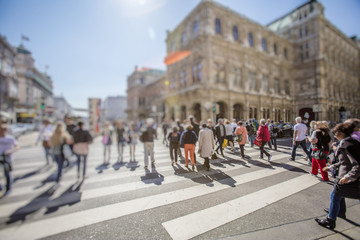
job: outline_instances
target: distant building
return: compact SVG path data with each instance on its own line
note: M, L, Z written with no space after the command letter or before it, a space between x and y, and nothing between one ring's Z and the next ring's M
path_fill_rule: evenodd
M108 97L104 100L103 107L103 111L105 119L106 120L112 122L118 120L126 120L126 112L125 112L127 104L127 98L124 96L110 96L112 97Z
M144 68L138 69L136 66L134 72L128 77L127 82L127 109L126 107L127 119L130 121L139 121L144 120L150 116L155 117L155 115L160 118L159 111L163 112L162 104L158 101L162 101L162 97L164 93L165 83L165 76L166 72L161 70L156 69Z
M314 0L305 3L284 16L267 25L263 26L232 10L214 1L202 0L172 31L168 31L166 42L167 46L167 56L165 61L167 65L166 77L169 82L165 97L167 119L183 119L193 114L198 121L209 118L247 119L252 118L270 118L276 121L293 121L296 116L308 117L308 121L315 119L337 121L347 117L360 117L360 49L356 41L347 37L325 18L322 4Z
M63 96L54 96L53 100L54 102L54 108L53 117L57 120L64 120L65 115L68 115L73 116L74 112L74 110L73 108L67 101Z
M0 115L7 118L14 123L16 121L15 106L19 99L18 93L19 91L18 80L16 75L16 71L15 62L16 52L11 45L7 42L6 38L0 35Z
M45 116L52 117L53 109L53 83L50 77L45 73L41 72L35 67L33 58L30 51L26 49L22 44L16 50L16 69L19 85L19 100L16 105L17 120L21 122L41 121L41 118Z

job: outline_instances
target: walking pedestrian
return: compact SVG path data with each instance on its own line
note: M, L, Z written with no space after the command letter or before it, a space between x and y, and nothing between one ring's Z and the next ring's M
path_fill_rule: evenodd
M154 120L152 118L148 118L146 121L146 127L147 128L143 129L140 139L144 144L144 167L146 171L148 169L149 159L149 154L151 158L151 164L152 168L155 168L154 148L154 138L157 138L157 134L153 127Z
M270 124L269 124L270 140L272 146L274 146L274 147L275 152L277 149L277 141L276 136L277 138L278 127L275 125L273 120L272 119Z
M250 146L253 147L254 147L254 142L256 137L256 133L255 129L252 124L252 120L249 120L246 124L246 128L248 133L248 137L250 142Z
M118 156L117 164L118 163L122 163L123 161L123 155L124 149L126 142L124 134L125 133L125 129L122 121L118 121L116 125L117 144Z
M184 128L179 119L177 119L176 122L180 136L184 131ZM182 154L181 149L179 144L178 153L179 157L182 158Z
M67 115L65 116L66 130L71 137L73 137L74 130L76 127L75 123L74 125L72 119L69 115ZM64 167L68 167L70 164L69 160L70 159L66 158L64 160ZM71 150L72 153L73 151L73 144L69 144L69 146Z
M291 158L288 160L295 161L296 151L297 147L300 145L306 154L309 160L310 158L311 160L311 156L306 147L306 143L307 127L306 125L302 123L302 121L301 117L297 117L296 119L295 117L296 124L294 127L293 142Z
M136 130L136 126L134 122L130 123L130 127L128 131L128 139L127 141L129 145L130 158L130 162L136 162L135 155L136 146L138 142L138 134Z
M38 137L35 144L36 145L41 141L42 141L42 145L44 149L46 162L47 166L49 163L49 158L53 159L51 154L50 151L51 146L50 137L52 136L53 132L53 127L50 123L50 121L46 118L44 118L43 121L44 125L41 129L39 133Z
M243 126L243 122L241 121L240 120L237 124L238 126L235 131L235 135L236 137L235 139L236 141L239 145L240 150L242 159L245 159L244 148L247 138L247 131L245 127Z
M327 228L334 229L336 226L336 221L337 217L346 218L346 210L345 197L359 199L360 197L360 156L360 142L351 136L354 131L354 126L348 122L337 124L332 131L340 142L335 151L335 156L339 162L328 167L324 167L322 171L329 171L335 169L339 169L339 181L335 184L330 196L330 209L324 209L329 215L323 220L316 218L315 221L320 225Z
M329 152L329 143L331 139L328 133L328 130L324 124L320 121L317 121L315 125L316 131L314 131L310 139L309 139L312 144L312 168L311 173L316 176L318 175L318 169L320 169L323 181L329 181L328 174L326 171L323 171L323 168L326 167L326 159Z
M228 143L229 145L230 143L231 151L234 152L234 148L233 133L233 129L232 125L229 120L226 119L225 122L226 135L225 139L227 139Z
M164 120L162 124L163 136L163 145L164 143L167 148L169 146L167 138L167 134L169 126L166 120Z
M202 128L199 133L199 152L201 157L205 159L204 165L208 172L210 169L209 158L212 156L213 150L215 146L214 136L213 135L213 131L208 128L207 127L206 123L205 121L202 125Z
M214 139L215 141L216 131L216 130L214 126L213 125L212 119L208 119L207 123L208 121L207 128L210 129L213 133Z
M177 161L178 158L177 151L179 147L180 137L181 136L179 132L178 133L178 128L175 126L174 126L171 133L170 131L169 135L168 133L167 139L169 140L170 144L170 155L172 163L173 166Z
M270 161L272 156L264 149L264 147L266 144L266 143L270 141L270 135L267 124L265 126L266 121L265 119L261 119L260 122L260 126L257 132L257 138L255 138L259 141L261 141L260 152L260 159L263 159L263 154L264 154L268 157L268 161Z
M112 137L113 132L110 126L110 123L106 121L103 132L102 133L102 141L104 149L104 155L103 153L104 159L103 163L104 165L109 164L111 156Z
M315 128L316 120L315 122L314 120L310 122L309 127L310 125L308 137L309 136L311 137L313 133L316 129ZM312 150L312 146L310 142L309 143L309 138L305 139L307 140L307 148L310 155L311 157ZM311 159L308 160L311 162Z
M88 145L93 142L92 141L92 137L89 131L83 129L84 122L80 121L78 123L78 127L74 129L73 136L74 141L74 145L73 150L77 157L77 178L80 178L80 171L81 159L83 163L83 179L87 177L86 174L87 157L88 155L89 149Z
M218 119L218 123L215 128L216 132L217 141L219 145L218 146L215 151L219 154L218 151L220 149L221 154L224 158L225 157L223 151L223 143L226 136L226 129L223 123L223 119L219 118L221 119Z
M238 123L237 125L236 119L232 119L232 121L231 125L233 130L232 129L233 135L235 131L238 126Z
M58 167L58 171L56 181L56 186L58 186L62 174L62 170L65 157L63 153L64 144L71 144L72 140L70 136L67 132L65 126L63 122L58 122L56 125L55 130L50 139L51 143L51 151L54 156L56 162Z
M1 123L0 128L0 149L1 159L3 166L6 183L5 195L9 194L11 190L12 182L10 171L12 171L12 154L18 150L19 148L18 142L16 140L13 136L7 135L8 128L8 124ZM2 190L2 186L0 184L0 191Z
M182 134L180 138L180 145L183 146L184 146L185 158L185 165L188 169L189 159L189 154L192 166L192 170L194 171L195 167L195 161L194 157L195 153L195 146L198 139L197 136L193 130L193 126L190 124L189 123L186 127L186 129Z

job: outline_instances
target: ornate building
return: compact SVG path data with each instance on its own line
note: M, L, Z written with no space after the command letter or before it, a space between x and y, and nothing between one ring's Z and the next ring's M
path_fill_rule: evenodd
M222 117L239 119L258 118L270 118L276 121L291 121L298 115L314 119L329 119L333 121L340 120L339 110L347 110L348 117L360 117L359 107L360 55L360 47L333 26L325 17L323 5L316 1L310 1L265 27L213 1L203 0L172 32L168 31L167 40L167 79L169 83L165 97L165 101L168 119L183 118L193 114L197 120Z
M163 98L164 94L165 80L165 71L160 70L156 69L144 68L139 69L135 66L135 71L128 77L127 82L127 110L126 108L127 119L130 121L135 121L144 120L148 117L154 117L159 123L164 115Z

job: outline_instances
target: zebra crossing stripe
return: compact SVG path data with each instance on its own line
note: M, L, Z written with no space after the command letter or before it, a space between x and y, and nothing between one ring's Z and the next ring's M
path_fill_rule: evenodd
M310 175L303 175L298 177L244 196L227 202L222 204L205 209L179 218L171 220L162 224L169 234L174 240L183 240L192 238L216 228L253 212L294 194L319 183L318 180ZM188 227L190 222L192 227Z
M264 169L240 175L235 177L223 179L218 181L214 181L212 187L201 185L145 197L100 207L77 212L24 224L20 226L11 227L0 231L0 239L23 239L25 235L27 239L36 239L45 237L97 223L151 209L179 202L212 193L229 188L234 184L238 185L253 181L289 170L289 168L278 167L274 167L270 169ZM301 164L294 162L287 164L293 168L301 166Z
M143 182L134 182L132 183L128 183L99 188L86 190L82 190L81 200L86 200L105 196L129 191L142 189L147 188L154 187L157 185L148 185ZM219 173L215 170L220 170L224 168L215 167L209 172L202 172L200 176L198 172L191 172L185 173L181 175L176 175L164 177L163 181L160 185L164 185L184 181L189 181L192 179L197 178L203 176L213 175ZM22 201L12 202L0 205L0 217L6 217L9 212L14 212L19 208L28 204L32 200L26 200ZM73 184L72 180L65 185L60 188L50 199L54 199L61 195L63 190L67 189ZM236 170L245 167L244 165L238 165L230 168L232 170ZM120 175L113 175L111 179L116 180L125 177ZM284 156L281 154L275 156L273 160L282 159ZM92 182L102 181L104 179L94 179L93 177ZM137 173L136 176L141 176L145 173ZM40 193L45 190L41 189L36 191ZM20 190L16 192L19 197ZM35 191L30 189L28 191Z

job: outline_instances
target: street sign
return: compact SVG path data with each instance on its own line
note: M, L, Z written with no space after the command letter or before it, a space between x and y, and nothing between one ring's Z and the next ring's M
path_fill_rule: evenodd
M320 112L320 107L317 103L316 105L313 105L312 109L313 107L313 112Z

